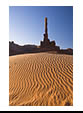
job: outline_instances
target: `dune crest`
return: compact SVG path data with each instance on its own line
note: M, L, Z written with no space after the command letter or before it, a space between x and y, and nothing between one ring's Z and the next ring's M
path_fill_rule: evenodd
M17 106L19 105L24 106L22 105L29 106L72 106L73 104L73 56L71 55L58 54L40 53L37 53L33 54L28 54L12 56L9 57L9 105L13 106L13 105Z

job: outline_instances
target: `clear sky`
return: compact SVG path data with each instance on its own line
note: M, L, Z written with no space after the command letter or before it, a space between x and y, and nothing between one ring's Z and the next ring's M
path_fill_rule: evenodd
M54 40L55 40L56 44L57 45L64 49L65 48L73 48L73 7L71 6L10 6L9 9L9 40L21 45L27 44L31 44L40 45L40 41L43 40L43 35L45 30L44 29L44 18L47 17L48 19L48 37L51 41Z

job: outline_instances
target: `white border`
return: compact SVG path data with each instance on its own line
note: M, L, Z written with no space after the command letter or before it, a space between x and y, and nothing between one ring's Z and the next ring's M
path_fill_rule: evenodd
M12 6L72 6L74 3L73 4L74 0L9 0L9 5Z
M83 36L82 38L83 33L82 28L83 24L82 23L83 19L82 14L83 7L82 9L82 2L83 0L8 0L2 0L0 4L0 39L0 59L0 110L10 110L14 111L17 110L30 111L34 110L32 111L58 111L56 110L60 111L64 110L65 111L78 110L83 110L83 90L82 92L83 86L83 79L82 66L83 68L82 61L83 57L82 50L83 52L82 45L83 47L82 41L83 43ZM59 106L49 106L45 107L41 106L31 106L33 107L25 106L13 107L9 106L9 55L8 57L9 49L9 28L8 30L9 26L9 6L73 6L73 12L74 10L73 17L73 44L74 54L73 58L74 70L73 74L74 92L73 99L74 97L73 104L74 104L73 107L69 107L63 106L65 107Z

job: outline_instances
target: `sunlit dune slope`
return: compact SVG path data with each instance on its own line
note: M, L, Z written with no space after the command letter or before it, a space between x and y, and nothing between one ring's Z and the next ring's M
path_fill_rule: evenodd
M14 106L20 105L39 106L69 106L73 105L73 56L71 55L57 54L43 53L36 53L34 54L28 54L12 56L9 57L9 105L16 105Z

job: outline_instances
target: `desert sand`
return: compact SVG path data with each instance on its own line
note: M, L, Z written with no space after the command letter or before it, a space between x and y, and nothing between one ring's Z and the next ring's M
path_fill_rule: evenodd
M44 53L36 53L32 54L27 54L12 56L9 57L9 105L12 106L72 106L73 104L73 56L71 55L60 54Z

